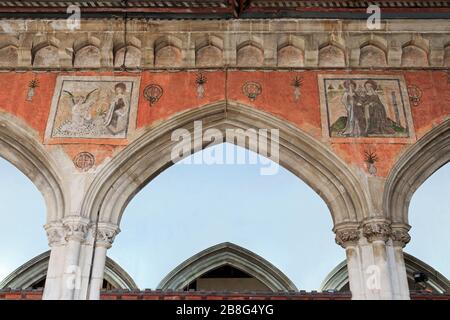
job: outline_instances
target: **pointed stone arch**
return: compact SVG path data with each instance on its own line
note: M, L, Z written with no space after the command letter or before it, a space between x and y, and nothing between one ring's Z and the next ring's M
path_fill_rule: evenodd
M58 171L57 167L53 160L38 142L36 134L24 123L10 114L4 112L0 112L0 156L10 162L31 180L42 194L46 203L47 213L47 223L62 218L64 214L64 203L65 205L61 176Z
M204 130L214 128L223 132L227 129L241 129L278 128L280 133L280 165L299 177L322 197L331 211L334 224L362 221L367 209L367 195L361 190L365 190L360 181L342 160L337 157L329 148L289 123L270 114L233 102L221 101L178 114L145 132L108 163L97 176L87 192L82 208L83 215L95 221L98 212L100 222L110 222L118 226L128 202L146 185L161 172L172 165L171 151L177 141L171 141L171 134L175 129L184 128L193 133L194 121L202 120Z
M158 285L158 289L165 290L181 290L192 282L206 273L223 266L231 266L248 274L258 280L271 290L275 292L280 291L297 291L296 286L277 268L269 262L256 254L246 249L232 243L226 242L211 247L195 255L182 263L166 276Z
M57 67L60 65L59 58L59 47L60 41L53 37L44 38L38 38L34 44L33 42L33 46L31 50L32 63L33 67Z
M45 281L47 273L50 257L50 251L47 251L33 258L22 265L15 270L0 282L0 289L10 288L15 289L27 289ZM138 288L134 281L115 261L108 257L106 258L104 279L116 289L121 289L136 290Z
M429 278L427 285L431 289L437 293L444 293L450 291L450 281L443 275L426 263L409 254L404 253L405 265L406 266L407 278L410 285L414 282L414 272L419 271L425 272ZM320 291L336 290L337 291L347 291L349 280L347 261L343 261L333 269L327 276L321 284Z
M96 68L101 67L101 54L100 50L101 46L101 39L91 36L86 36L75 41L73 45L74 54L73 59L73 66L76 68Z
M320 67L346 67L346 56L345 47L340 43L336 41L329 41L319 46L319 50L318 54L319 64Z
M387 179L383 199L385 215L391 219L393 223L408 224L408 212L411 199L414 193L420 186L427 179L435 172L444 165L450 161L450 119L448 119L431 130L404 152L392 169Z

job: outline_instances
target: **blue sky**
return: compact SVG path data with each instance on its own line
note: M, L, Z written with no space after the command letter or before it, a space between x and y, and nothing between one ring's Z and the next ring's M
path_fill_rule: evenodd
M242 246L260 255L275 265L291 279L299 289L310 290L318 289L322 281L331 270L345 258L344 250L335 244L330 213L321 198L293 174L281 168L275 176L260 176L260 165L197 165L177 164L166 170L146 186L131 202L125 212L121 224L121 230L108 254L130 274L141 289L156 287L161 279L181 262L200 251L221 242L228 241ZM46 236L42 227L45 223L45 207L42 197L30 181L6 161L0 158L0 280L6 276L21 264L48 249ZM427 180L415 194L411 203L410 218L412 240L405 250L425 261L450 278L450 255L446 254L450 246L450 234L447 230L450 225L450 165L446 165Z

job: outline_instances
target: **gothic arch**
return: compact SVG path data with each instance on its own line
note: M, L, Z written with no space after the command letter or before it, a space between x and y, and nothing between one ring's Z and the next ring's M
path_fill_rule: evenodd
M172 36L162 36L155 40L154 47L154 65L157 67L178 67L182 65L183 57L182 46L182 42L179 38Z
M264 49L262 45L254 40L249 40L241 43L237 46L236 51L237 49L236 57L238 66L262 66L264 62Z
M73 45L74 54L73 59L73 66L76 68L83 68L88 67L96 68L101 66L101 54L100 50L101 46L101 40L95 37L91 36L86 36L75 41Z
M368 67L377 66L387 66L388 61L387 52L387 47L382 41L382 39L370 39L361 44L360 49L359 65Z
M50 251L47 251L33 258L22 265L15 270L2 281L0 283L0 289L8 288L17 289L26 289L34 286L39 283L44 283L47 274L50 256ZM132 278L113 260L108 257L106 259L104 279L114 287L118 289L124 289L133 290L138 288Z
M280 132L280 164L305 182L322 197L328 206L335 224L361 221L367 211L367 197L364 193L361 183L344 162L340 159L326 146L289 123L270 114L237 103L220 101L212 104L180 113L147 131L129 145L103 168L98 174L87 192L82 208L83 215L95 221L98 211L100 221L118 225L124 210L131 199L149 182L161 172L172 165L171 150L177 142L171 141L171 134L175 129L184 128L193 133L193 122L201 119L204 129L214 128L223 132L227 129L242 129L277 128Z
M324 67L346 67L346 58L345 47L341 44L336 41L328 41L319 47L318 56L319 66Z
M158 289L165 290L181 290L190 283L206 273L213 270L226 265L234 267L252 276L261 282L271 290L275 292L280 291L297 291L295 285L277 268L269 262L252 252L246 249L231 243L226 242L217 245L200 252L182 263L166 276L158 285Z
M446 277L424 262L407 253L403 253L404 255L406 270L409 284L414 282L414 272L419 271L425 272L428 276L429 279L427 284L435 291L438 293L444 293L450 291L450 282ZM346 261L343 261L330 272L322 283L320 289L321 291L334 290L340 291L345 289L349 282L348 270Z
M26 175L36 186L44 197L47 209L47 221L50 222L62 218L64 214L64 198L60 176L54 163L42 146L38 142L34 133L22 122L8 113L0 112L0 156L10 162Z
M51 37L49 38L42 39L34 44L31 50L32 63L33 67L59 67L59 41L55 38Z
M413 145L404 152L391 171L387 179L383 200L385 213L391 219L393 223L408 223L408 212L410 201L414 193L426 179L445 164L450 161L450 118L449 118L426 134Z

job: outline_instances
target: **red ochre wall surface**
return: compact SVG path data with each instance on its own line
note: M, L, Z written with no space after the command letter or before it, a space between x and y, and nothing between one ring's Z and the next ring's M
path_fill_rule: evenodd
M178 113L228 99L269 113L294 125L315 138L330 146L336 154L350 165L358 166L366 170L367 165L363 153L369 149L378 155L377 176L386 177L402 151L414 142L396 138L327 138L322 135L320 100L318 81L318 74L403 75L407 86L414 85L422 90L421 102L416 106L411 104L412 119L417 140L450 116L450 77L446 71L363 71L311 71L299 72L277 71L203 71L207 78L204 98L198 98L196 88L197 71L162 72L44 72L40 73L30 72L4 72L0 74L0 110L7 112L21 119L38 134L41 142L48 148L62 147L71 158L81 151L86 151L94 154L98 166L105 158L113 156L125 147L128 142L126 139L67 139L46 143L44 137L57 77L61 75L70 76L140 76L139 99L136 122L136 128L140 132L165 120ZM151 107L143 94L143 89L152 82L161 86L164 92L158 102ZM242 86L248 81L258 82L262 88L261 94L252 102L243 92ZM294 100L292 81L297 75L302 77L301 97L298 101ZM29 82L35 78L40 83L31 102L26 100Z

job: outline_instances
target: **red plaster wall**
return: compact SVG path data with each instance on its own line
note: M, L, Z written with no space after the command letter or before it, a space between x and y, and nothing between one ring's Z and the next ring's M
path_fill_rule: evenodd
M322 135L319 94L317 74L331 72L307 71L303 72L261 71L225 71L203 72L207 77L205 96L199 100L196 90L196 72L182 71L178 72L151 72L135 73L87 72L59 73L59 75L134 76L141 76L136 128L143 128L153 126L180 112L226 99L236 101L262 110L290 122L314 137L328 143L338 156L351 165L359 166L365 170L364 151L369 149L376 152L379 159L377 166L379 176L386 176L400 154L411 143L400 139L336 139L323 139ZM6 72L0 74L0 109L10 113L24 121L39 134L42 143L44 143L44 136L58 73ZM450 116L450 85L446 71L423 71L405 72L394 71L390 72L371 72L371 74L404 74L407 84L413 84L419 87L423 93L421 103L415 107L411 105L413 121L417 138L421 137L427 132ZM71 159L79 152L88 151L96 155L97 164L123 149L128 142L126 139L117 140L111 139L94 140L78 139L64 139L45 146L52 149L53 144L61 145ZM164 91L163 95L157 103L150 107L143 95L143 89L150 83L160 84ZM242 91L242 85L248 81L255 81L261 84L263 92L252 102ZM303 80L300 100L294 102L292 81L295 76L301 76ZM39 84L32 102L26 101L28 85L32 79L37 79ZM334 73L364 73L355 71Z

